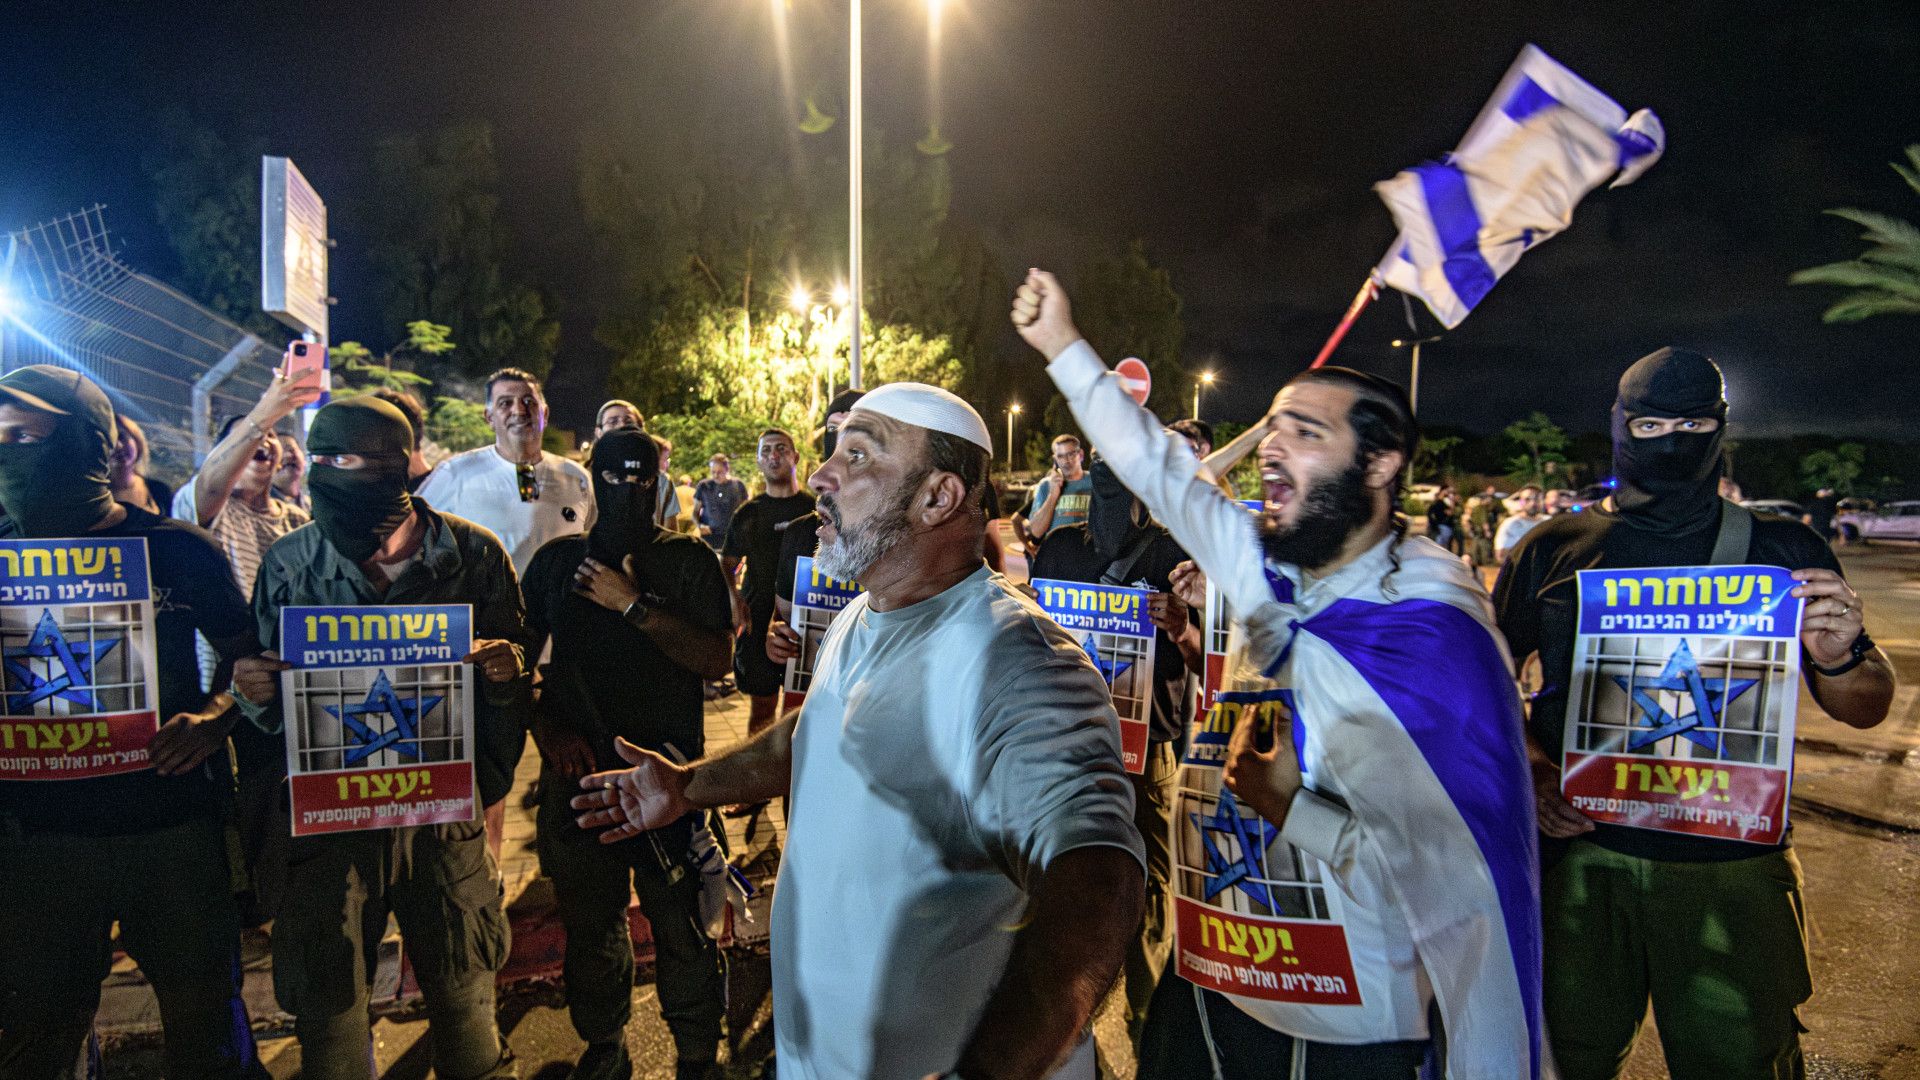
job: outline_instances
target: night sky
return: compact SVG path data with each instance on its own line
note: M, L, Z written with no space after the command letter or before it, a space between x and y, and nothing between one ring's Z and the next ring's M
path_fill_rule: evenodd
M1570 231L1531 252L1459 329L1425 352L1422 419L1490 431L1537 408L1574 429L1600 429L1617 374L1635 358L1667 343L1699 347L1726 367L1737 428L1748 435L1813 432L1904 437L1920 398L1920 317L1887 316L1841 328L1818 322L1834 290L1785 284L1792 270L1858 253L1857 227L1819 213L1846 204L1920 220L1920 199L1886 165L1920 137L1920 3L1228 3L1223 0L948 0L943 107L958 218L991 239L1012 281L1026 264L1063 268L1141 236L1186 302L1188 367L1222 372L1206 414L1251 420L1279 383L1305 365L1393 234L1371 184L1452 147L1523 43L1534 42L1630 109L1653 107L1669 132L1667 157L1634 187L1590 195ZM371 140L477 118L493 123L519 261L561 297L564 332L554 395L564 424L592 404L607 357L590 335L605 296L576 194L581 141L613 124L660 134L663 148L739 117L783 109L767 0L443 0L437 3L10 3L0 10L0 226L13 229L102 201L131 265L165 279L178 269L156 225L140 161L160 107L178 104L233 141L264 136L273 152L290 155L334 207L349 205ZM927 118L923 0L867 0L868 120L895 138L918 138ZM335 210L335 337L384 342L354 224ZM1408 333L1396 293L1358 324L1336 360L1404 379L1406 361L1386 344ZM820 0L791 0L791 16L817 40L837 41L845 7ZM845 55L818 48L802 59L804 81L841 93ZM1037 403L1045 382L1008 332L1001 348L1021 362L1023 398Z

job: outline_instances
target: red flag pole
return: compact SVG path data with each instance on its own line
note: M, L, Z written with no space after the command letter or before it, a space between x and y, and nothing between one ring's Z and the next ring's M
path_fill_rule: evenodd
M1370 274L1367 280L1355 297L1342 318L1310 366L1316 368L1323 366L1338 346L1364 308L1379 295L1381 284L1376 275Z

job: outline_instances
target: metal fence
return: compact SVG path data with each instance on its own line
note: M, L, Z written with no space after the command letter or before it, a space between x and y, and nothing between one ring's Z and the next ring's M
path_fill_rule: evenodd
M81 370L108 392L116 408L140 423L148 435L154 475L177 483L191 474L212 446L213 424L251 408L268 384L279 352L261 339L164 284L124 266L113 249L100 206L10 234L6 260L5 320L0 320L0 372L36 363Z

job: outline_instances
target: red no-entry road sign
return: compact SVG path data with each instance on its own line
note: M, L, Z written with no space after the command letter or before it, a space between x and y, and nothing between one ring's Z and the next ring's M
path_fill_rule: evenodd
M1144 406L1150 394L1151 386L1151 375L1145 363L1137 358L1130 357L1123 360L1116 366L1115 371L1122 379L1128 391L1137 403Z

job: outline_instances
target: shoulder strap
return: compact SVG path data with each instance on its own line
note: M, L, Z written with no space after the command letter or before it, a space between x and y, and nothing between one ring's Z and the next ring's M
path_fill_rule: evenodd
M1753 528L1753 515L1749 510L1723 498L1721 502L1720 524L1714 550L1709 561L1711 565L1734 565L1746 562Z
M1125 586L1134 568L1149 549L1157 538L1154 528L1141 529L1139 534L1127 548L1123 549L1119 556L1108 568L1101 578L1100 584Z

